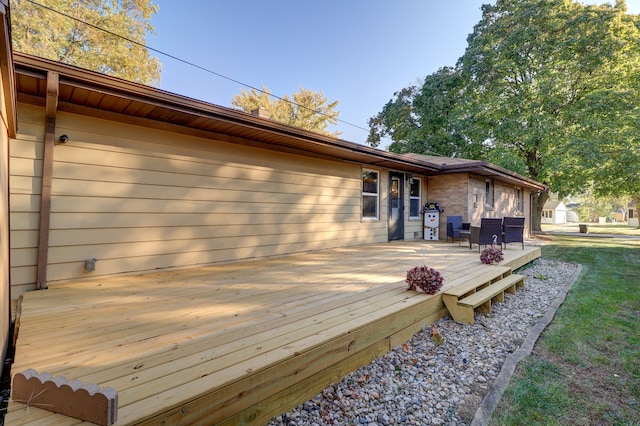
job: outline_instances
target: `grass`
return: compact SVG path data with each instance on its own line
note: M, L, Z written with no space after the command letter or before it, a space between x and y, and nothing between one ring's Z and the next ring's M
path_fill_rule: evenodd
M627 235L640 236L640 228L630 227L625 223L607 223L603 224L595 223L587 223L588 233L593 234ZM579 223L566 223L561 225L542 224L541 226L543 231L564 232L572 232L576 233L579 232Z
M553 237L553 241L543 248L542 257L583 264L583 272L575 283L553 321L541 336L532 354L520 364L490 421L490 425L640 425L640 239L567 237Z

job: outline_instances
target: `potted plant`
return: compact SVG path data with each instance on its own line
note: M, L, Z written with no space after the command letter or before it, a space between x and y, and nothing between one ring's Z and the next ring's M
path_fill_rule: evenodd
M435 269L424 266L418 266L408 270L406 280L410 291L419 288L425 292L425 293L433 295L442 287L443 279L442 274Z
M503 253L500 247L491 246L486 248L481 252L480 257L480 261L485 264L499 263L504 260Z

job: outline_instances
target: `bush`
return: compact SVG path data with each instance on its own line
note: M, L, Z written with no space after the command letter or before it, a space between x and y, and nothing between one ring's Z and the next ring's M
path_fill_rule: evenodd
M418 287L428 294L435 294L442 287L443 279L441 273L434 269L426 266L418 266L408 270L406 280L410 290L414 290Z
M497 247L491 246L482 251L480 255L480 261L485 264L499 263L504 260L502 249Z

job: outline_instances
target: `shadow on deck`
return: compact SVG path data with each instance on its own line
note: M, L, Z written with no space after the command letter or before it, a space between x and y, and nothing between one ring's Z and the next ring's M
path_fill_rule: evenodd
M475 249L442 242L421 241L359 246L266 260L134 276L98 279L51 285L49 290L25 293L21 302L13 374L32 369L117 389L119 401L117 425L144 424L265 424L273 417L315 396L323 388L408 340L421 329L448 314L440 293L433 296L408 290L404 280L408 269L424 263L443 272L445 291L449 282L458 282L495 266L481 264ZM5 420L6 425L37 424L76 425L82 421L40 409L35 399L29 406L11 400ZM519 267L541 256L539 247L508 248L502 266Z

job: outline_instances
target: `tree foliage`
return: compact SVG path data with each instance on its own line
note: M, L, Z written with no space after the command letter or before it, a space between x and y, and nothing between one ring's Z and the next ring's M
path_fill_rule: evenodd
M588 6L568 0L497 0L495 5L484 5L482 18L469 37L466 51L454 68L444 68L426 78L423 87L411 101L409 113L419 125L402 138L411 142L410 149L424 153L428 151L487 160L521 173L544 183L561 196L593 187L598 195L640 194L640 132L637 125L640 119L640 17L626 13L626 3L621 0L614 5ZM395 138L390 148L402 152L407 148L394 137L397 122L391 120L387 126L374 130ZM539 229L540 215L548 195L545 191L534 200L534 229Z
M322 91L315 91L301 87L299 92L294 93L291 98L288 94L281 98L273 96L271 91L263 85L262 90L252 89L248 91L242 90L240 94L235 95L232 100L233 105L247 112L251 112L259 108L263 108L269 112L271 120L331 136L337 136L341 133L328 131L328 125L337 123L340 112L335 110L339 102L338 100L329 103Z
M465 89L460 71L451 67L445 67L426 77L421 87L412 85L393 94L395 98L390 100L377 115L369 119L370 133L367 141L373 146L378 146L382 138L388 135L393 141L388 148L391 152L404 153L436 154L454 157L475 158L482 155L481 144L475 142L463 127L458 124L458 104Z
M11 16L12 22L12 40L14 50L57 61L148 85L159 85L161 64L158 59L150 56L148 50L140 45L145 44L147 34L152 34L155 28L149 23L152 16L159 8L148 0L40 0L35 4L27 0L12 0Z

